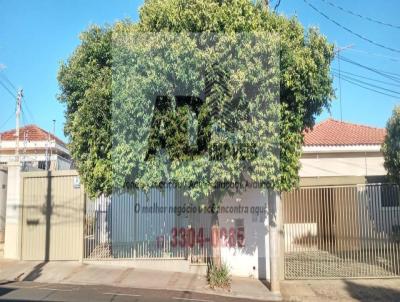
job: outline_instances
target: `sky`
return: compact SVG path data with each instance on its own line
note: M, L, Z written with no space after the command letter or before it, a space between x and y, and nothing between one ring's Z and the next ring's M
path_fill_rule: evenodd
M17 88L23 88L24 94L22 124L30 124L34 123L47 130L52 130L52 120L56 120L56 135L66 140L63 132L64 114L64 106L57 101L58 90L57 73L61 62L67 60L79 43L79 34L93 24L111 24L117 20L128 18L138 21L138 10L144 1L136 0L0 0L0 82L7 86L10 92L0 86L0 131L15 128L15 98L10 94L17 94L7 79ZM400 79L396 81L381 76L344 61L349 60L372 68L381 70L393 78L400 74L400 21L397 16L400 9L400 1L396 0L381 1L361 0L348 1L343 0L282 0L276 12L291 17L296 16L305 27L316 26L327 38L332 43L343 49L340 53L340 68L342 75L355 77L349 73L391 83L388 84L356 78L386 89L382 91L394 95L389 90L400 92ZM392 97L367 90L348 82L342 76L341 85L335 76L334 86L337 98L333 100L330 112L326 110L316 119L320 121L329 117L341 120L378 127L384 127L395 105L400 103L400 98ZM312 9L305 1L312 5L334 21L357 34L396 51L392 51L371 44L333 23ZM347 10L397 26L391 27L371 22L346 13L328 4L329 1ZM331 68L339 69L339 63L336 58ZM272 8L277 0L271 0Z

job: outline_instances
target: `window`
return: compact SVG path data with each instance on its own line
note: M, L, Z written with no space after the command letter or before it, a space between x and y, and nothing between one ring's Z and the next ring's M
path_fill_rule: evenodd
M44 170L48 170L46 169L50 168L50 161L39 161L38 164L38 168Z
M400 242L400 225L393 225L392 228L392 240L394 240L396 242Z
M398 207L400 204L400 200L399 187L395 185L382 185L381 188L381 203L382 207Z

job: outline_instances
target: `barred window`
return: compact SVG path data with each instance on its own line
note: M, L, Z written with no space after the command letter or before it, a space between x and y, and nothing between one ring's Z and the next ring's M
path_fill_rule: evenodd
M400 201L399 186L393 185L382 185L381 188L381 203L382 207L397 207L400 205Z

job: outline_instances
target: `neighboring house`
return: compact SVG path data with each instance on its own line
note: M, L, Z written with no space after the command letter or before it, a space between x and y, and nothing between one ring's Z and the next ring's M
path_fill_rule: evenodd
M65 143L54 135L42 129L35 125L28 125L19 129L19 148L20 160L24 170L63 170L70 169L72 164L70 153L67 148ZM0 165L6 166L8 162L16 161L16 131L14 129L0 133Z
M35 125L28 125L19 129L19 159L23 171L58 170L66 170L70 169L72 163L70 154L64 142L52 134L42 129ZM6 213L7 187L8 163L16 161L16 152L17 142L15 129L0 133L0 242L4 241L4 236Z
M301 169L299 174L302 186L315 185L356 184L372 182L383 182L387 173L384 167L384 160L381 148L386 134L386 130L382 128L377 128L329 119L316 125L313 129L306 131L304 140L303 153L301 160Z
M377 244L394 244L400 233L400 195L399 186L388 184L387 173L384 167L384 158L381 150L386 134L386 129L372 127L328 119L318 124L312 129L305 132L303 154L301 159L300 180L300 189L286 194L286 201L284 210L285 224L285 252L290 253L303 253L321 251L337 252L362 251L376 238L382 240Z

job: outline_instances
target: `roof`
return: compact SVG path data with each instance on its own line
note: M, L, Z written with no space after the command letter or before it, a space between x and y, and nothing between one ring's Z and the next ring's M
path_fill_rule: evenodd
M382 128L377 128L334 120L335 119L328 119L314 126L314 128L304 132L304 146L343 146L366 145L381 145L384 141L386 134L386 129Z
M20 140L24 140L24 133L27 133L27 137L28 141L44 141L48 140L49 136L49 134L51 139L56 141L60 146L66 147L66 145L62 140L50 133L44 130L36 125L26 125L25 127L21 127L19 130L19 136ZM15 134L17 130L13 129L0 133L0 140L7 141L14 141L16 136Z

